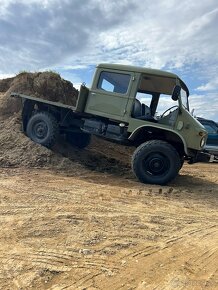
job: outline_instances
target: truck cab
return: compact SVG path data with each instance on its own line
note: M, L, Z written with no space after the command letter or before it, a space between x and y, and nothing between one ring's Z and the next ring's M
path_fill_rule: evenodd
M202 149L205 144L207 136L206 130L197 120L193 118L189 112L189 101L188 103L189 90L183 81L176 75L172 73L159 70L124 65L112 64L99 64L96 69L92 84L84 108L84 112L91 115L102 117L102 120L113 122L114 126L121 127L125 135L123 139L127 138L129 142L138 145L147 140L157 139L167 140L176 147L180 154L195 157L197 151ZM120 138L122 136L118 133Z

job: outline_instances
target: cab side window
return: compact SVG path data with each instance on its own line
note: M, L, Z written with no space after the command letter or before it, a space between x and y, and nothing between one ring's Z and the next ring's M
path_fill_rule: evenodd
M102 71L104 72L101 72L98 83L97 88L108 92L114 93L125 94L127 93L131 77L131 75L127 74L116 73L112 72Z

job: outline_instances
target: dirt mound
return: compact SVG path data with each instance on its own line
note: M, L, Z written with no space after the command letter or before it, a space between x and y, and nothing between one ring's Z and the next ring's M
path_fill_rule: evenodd
M20 100L14 99L10 97L11 92L15 92L37 97L48 100L52 101L59 102L69 105L75 106L77 100L78 94L78 90L74 87L72 83L68 81L61 78L59 74L52 72L47 72L29 73L23 72L16 76L17 77L1 80L0 81L0 92L4 93L5 95L0 106L0 113L3 115L8 115L19 111L21 107Z
M0 92L5 92L10 88L12 81L13 83L14 78L6 78L8 79L4 79L0 80Z
M21 101L10 97L10 93L13 91L50 100L64 103L70 105L75 105L78 94L78 90L74 88L72 83L62 79L56 74L48 72L43 73L22 73L14 78L0 80L0 90L5 91L0 94L0 167L35 167L52 168L64 170L68 170L74 174L81 174L84 170L88 169L115 173L121 175L129 173L130 169L129 161L130 159L131 149L127 147L119 146L97 138L93 138L93 140L87 149L83 150L72 147L62 140L51 150L32 142L21 130Z

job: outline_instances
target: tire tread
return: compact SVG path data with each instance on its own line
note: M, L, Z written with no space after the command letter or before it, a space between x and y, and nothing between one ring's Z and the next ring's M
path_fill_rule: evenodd
M132 169L135 175L141 182L145 183L158 184L163 185L175 178L181 166L180 157L177 151L172 145L165 141L159 140L150 140L146 142L141 144L135 151L132 156ZM154 178L153 180L145 177L142 172L138 169L138 161L143 153L143 152L152 147L153 146L160 146L165 150L172 150L172 154L174 154L175 158L174 163L175 170L171 173L169 178L165 180L160 180L156 183ZM158 180L157 177L156 180Z

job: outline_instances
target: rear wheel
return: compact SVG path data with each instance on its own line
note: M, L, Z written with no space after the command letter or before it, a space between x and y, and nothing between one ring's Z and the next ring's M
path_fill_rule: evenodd
M181 164L180 156L174 147L170 144L166 142L159 140L154 140L143 143L139 146L135 151L132 157L132 168L134 173L139 180L144 183L157 184L163 185L175 178L179 171Z
M27 127L26 132L28 137L35 142L40 144L46 147L51 148L55 143L57 139L58 133L58 125L57 121L54 116L49 113L45 111L43 111L35 114L30 118L27 124Z
M73 146L75 146L82 149L83 148L87 147L90 144L91 140L91 135L86 133L81 132L67 132L66 137L67 142L69 143Z

